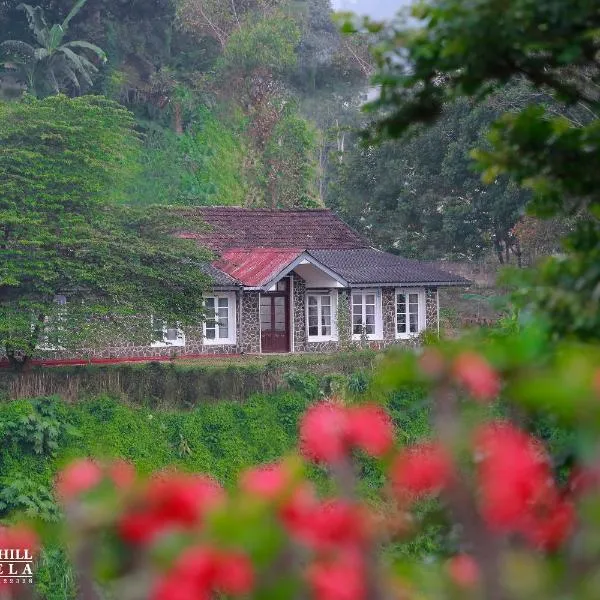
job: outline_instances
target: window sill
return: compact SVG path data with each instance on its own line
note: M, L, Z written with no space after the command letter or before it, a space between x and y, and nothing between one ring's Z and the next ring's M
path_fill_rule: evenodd
M184 347L185 345L185 340L180 340L182 341L170 342L154 342L150 344L150 347L156 348L175 347Z
M401 340L407 340L417 338L423 332L421 331L418 332L405 334L396 334L396 339Z
M352 340L355 341L359 341L363 339L363 338L367 340L368 341L383 341L383 335L378 333L379 334L375 334L367 335L366 336L353 334L352 336Z
M207 346L224 345L235 345L237 340L228 338L224 338L222 339L203 339L203 340L202 344Z
M307 342L309 343L330 342L336 342L338 341L338 337L330 336L307 336Z

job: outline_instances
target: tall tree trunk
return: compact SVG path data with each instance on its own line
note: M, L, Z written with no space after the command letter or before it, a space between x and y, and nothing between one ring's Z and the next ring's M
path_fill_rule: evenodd
M522 252L520 242L518 238L517 238L514 245L518 268L522 268Z
M173 129L177 135L183 135L183 127L182 106L180 101L174 101L173 106Z
M500 264L504 266L504 260L502 248L501 244L497 235L495 235L494 238L494 247Z

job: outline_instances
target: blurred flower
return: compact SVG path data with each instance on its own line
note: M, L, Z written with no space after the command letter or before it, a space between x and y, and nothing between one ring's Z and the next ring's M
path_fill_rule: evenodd
M455 360L453 366L453 373L458 383L465 387L474 398L485 401L493 400L499 393L501 385L500 377L497 373L483 357L473 352L462 352Z
M316 404L309 408L302 420L300 426L300 450L305 457L313 461L331 463L336 462L345 457L348 451L348 417L346 409L342 405L329 401Z
M332 558L319 560L309 567L307 574L307 578L316 600L361 600L366 599L365 571L362 559L357 553L347 552Z
M538 501L548 498L550 493L555 493L550 465L541 445L536 440L507 422L499 421L481 427L476 433L475 445L478 461L478 476L480 491L480 499L482 514L491 527L499 531L519 531L525 517Z
M159 533L172 527L188 527L200 524L204 513L219 504L224 498L224 491L214 480L208 477L183 474L175 472L161 475L150 480L138 504L124 514L119 523L119 531L123 539L131 543L140 544L149 542Z
M245 554L238 552L229 552L220 554L217 563L217 570L215 578L215 587L220 591L229 595L240 595L249 593L252 589L254 584L254 573L252 565L249 559Z
M134 483L136 476L135 467L130 462L120 459L118 459L110 463L107 467L107 475L118 489L125 489L129 487Z
M447 561L446 566L447 572L454 583L461 587L470 588L476 586L479 580L479 568L476 562L472 556L465 554L460 554L453 557Z
M242 490L249 494L260 497L266 500L273 500L282 496L290 486L291 482L291 474L281 463L276 463L252 468L245 471L240 478L240 486Z
M416 497L437 493L447 485L451 479L453 472L453 466L451 456L440 444L430 442L419 444L407 449L400 453L393 463L390 475L393 486L398 494L405 496L407 493Z
M157 582L152 595L152 600L199 600L213 598L213 592L217 590L228 595L243 595L251 591L254 583L254 572L250 561L247 556L239 552L223 552L204 546L194 546L187 549L179 556L171 569Z
M394 437L393 425L389 416L382 407L372 404L367 404L351 407L348 412L348 438L350 443L360 448L370 455L376 457L381 457L390 450L393 445Z
M575 511L571 502L560 499L547 507L539 514L533 514L528 516L523 525L523 532L526 538L531 544L539 549L547 551L553 551L559 548L571 534L574 528L575 522Z
M56 491L59 498L64 504L76 498L85 492L97 486L102 479L103 475L101 467L95 462L89 459L82 459L72 462L59 473L56 484Z

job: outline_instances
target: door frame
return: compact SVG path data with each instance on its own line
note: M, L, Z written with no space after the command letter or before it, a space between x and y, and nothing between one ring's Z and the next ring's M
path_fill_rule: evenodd
M284 304L285 310L285 318L284 322L286 327L286 349L281 351L285 353L291 353L292 343L291 337L293 326L291 322L291 315L292 313L290 304L291 298L291 289L292 282L291 278L286 277L281 279L287 281L287 290L285 291L261 292L259 299L259 314L260 336L260 350L261 354L265 353L267 354L280 352L278 350L265 351L263 347L263 335L262 320L260 312L262 307L261 300L264 297L274 298L277 297L283 297L285 300ZM274 317L274 310L272 313L272 324ZM271 305L273 308L273 303Z

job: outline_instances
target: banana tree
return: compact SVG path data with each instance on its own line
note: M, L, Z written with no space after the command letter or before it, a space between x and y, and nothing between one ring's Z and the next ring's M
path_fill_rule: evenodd
M84 87L92 87L92 77L98 70L97 66L84 55L87 50L103 62L107 60L103 50L97 46L86 41L64 41L70 23L88 0L78 0L62 23L49 27L45 19L43 9L39 6L33 7L27 4L21 4L17 7L26 13L29 26L39 46L34 46L26 42L18 40L8 40L0 43L0 62L5 69L15 72L18 78L26 85L29 92L37 96L57 94L64 90L79 94Z

